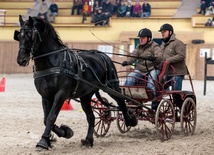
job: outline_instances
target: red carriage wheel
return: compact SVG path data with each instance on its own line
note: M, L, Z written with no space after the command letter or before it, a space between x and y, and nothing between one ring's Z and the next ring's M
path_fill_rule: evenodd
M171 101L169 100L163 100L159 105L156 112L155 121L156 130L157 134L161 141L164 141L170 139L172 135L174 129L175 123L175 116L174 107Z
M196 126L197 117L196 106L195 101L191 98L189 97L185 99L182 106L181 111L180 121L181 125L181 129L182 133L184 133L185 136L192 135L194 133Z
M130 126L126 126L125 123L125 121L123 115L121 111L118 111L117 116L117 121L116 119L117 123L117 126L119 130L121 133L125 133L129 131L131 128Z
M94 103L92 107L95 117L95 119L94 132L95 136L100 137L104 137L107 133L110 127L111 121L112 121L111 118L111 113L109 109L100 103L100 101L97 101L97 98L96 101L95 105ZM103 97L103 100L107 103L109 103L107 99Z

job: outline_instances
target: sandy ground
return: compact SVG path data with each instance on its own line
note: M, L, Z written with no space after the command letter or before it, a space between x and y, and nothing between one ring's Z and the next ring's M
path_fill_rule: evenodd
M110 129L106 136L102 138L95 138L94 147L92 148L82 148L79 141L85 137L87 129L87 125L84 112L81 112L80 104L73 101L71 101L72 106L74 109L70 111L61 111L58 117L57 122L58 125L65 124L71 127L74 132L74 135L71 139L57 138L57 142L53 144L53 147L47 151L40 151L36 150L35 146L39 140L44 130L43 119L43 113L41 103L41 99L34 86L32 73L25 75L6 75L6 91L0 93L0 155L30 155L43 154L47 155L51 154L58 155L62 154L85 155L143 155L179 155L183 154L190 155L214 155L214 117L213 119L214 110L213 106L214 100L214 82L208 80L207 89L207 95L203 97L203 81L193 81L197 97L197 115L198 119L195 134L191 136L186 137L180 133L180 124L176 123L175 128L175 132L170 140L163 142L160 141L156 135L155 126L149 122L139 121L138 125L125 134L120 133L116 125L116 121L112 122ZM184 89L189 89L188 81L184 81Z

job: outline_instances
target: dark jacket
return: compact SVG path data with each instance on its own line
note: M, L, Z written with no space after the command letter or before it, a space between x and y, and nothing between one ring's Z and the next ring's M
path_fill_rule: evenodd
M58 13L58 8L57 4L51 4L49 8L49 9L51 12L55 12Z
M175 69L176 75L187 75L187 70L185 61L186 55L186 48L182 41L179 40L175 38L175 34L172 34L168 42L166 43L162 42L161 46L162 52L163 50L163 55L164 59L168 61ZM171 73L172 75L172 72Z

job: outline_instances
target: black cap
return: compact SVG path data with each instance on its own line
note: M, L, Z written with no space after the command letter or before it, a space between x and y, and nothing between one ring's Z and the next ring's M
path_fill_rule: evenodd
M149 29L145 28L143 29L141 29L138 33L138 37L148 37L152 38L152 33Z
M167 30L172 31L173 34L174 32L172 25L168 24L165 24L161 26L159 32L163 30Z

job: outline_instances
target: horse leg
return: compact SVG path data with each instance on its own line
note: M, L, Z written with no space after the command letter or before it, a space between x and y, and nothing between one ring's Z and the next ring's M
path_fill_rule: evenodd
M118 103L119 107L123 114L125 121L126 126L132 126L132 127L136 126L138 122L135 116L131 116L128 110L127 111L127 107L124 101L124 100L121 99L117 97L113 96L111 97Z
M46 149L51 146L50 138L51 132L55 125L54 124L56 120L61 108L63 103L64 103L65 97L61 97L63 96L63 93L61 89L55 96L55 98L52 106L50 105L51 103L47 100L43 99L42 102L44 110L45 117L44 120L44 124L46 125L45 130L40 141L37 143L36 147L40 147ZM48 106L44 104L48 104L50 106Z
M91 102L91 98L93 94L91 94L80 98L81 104L82 107L84 112L85 112L88 124L88 130L87 134L86 139L82 139L81 142L83 146L87 146L88 148L88 146L93 147L93 140L94 142L93 135L94 129L95 117L92 110L90 103Z

